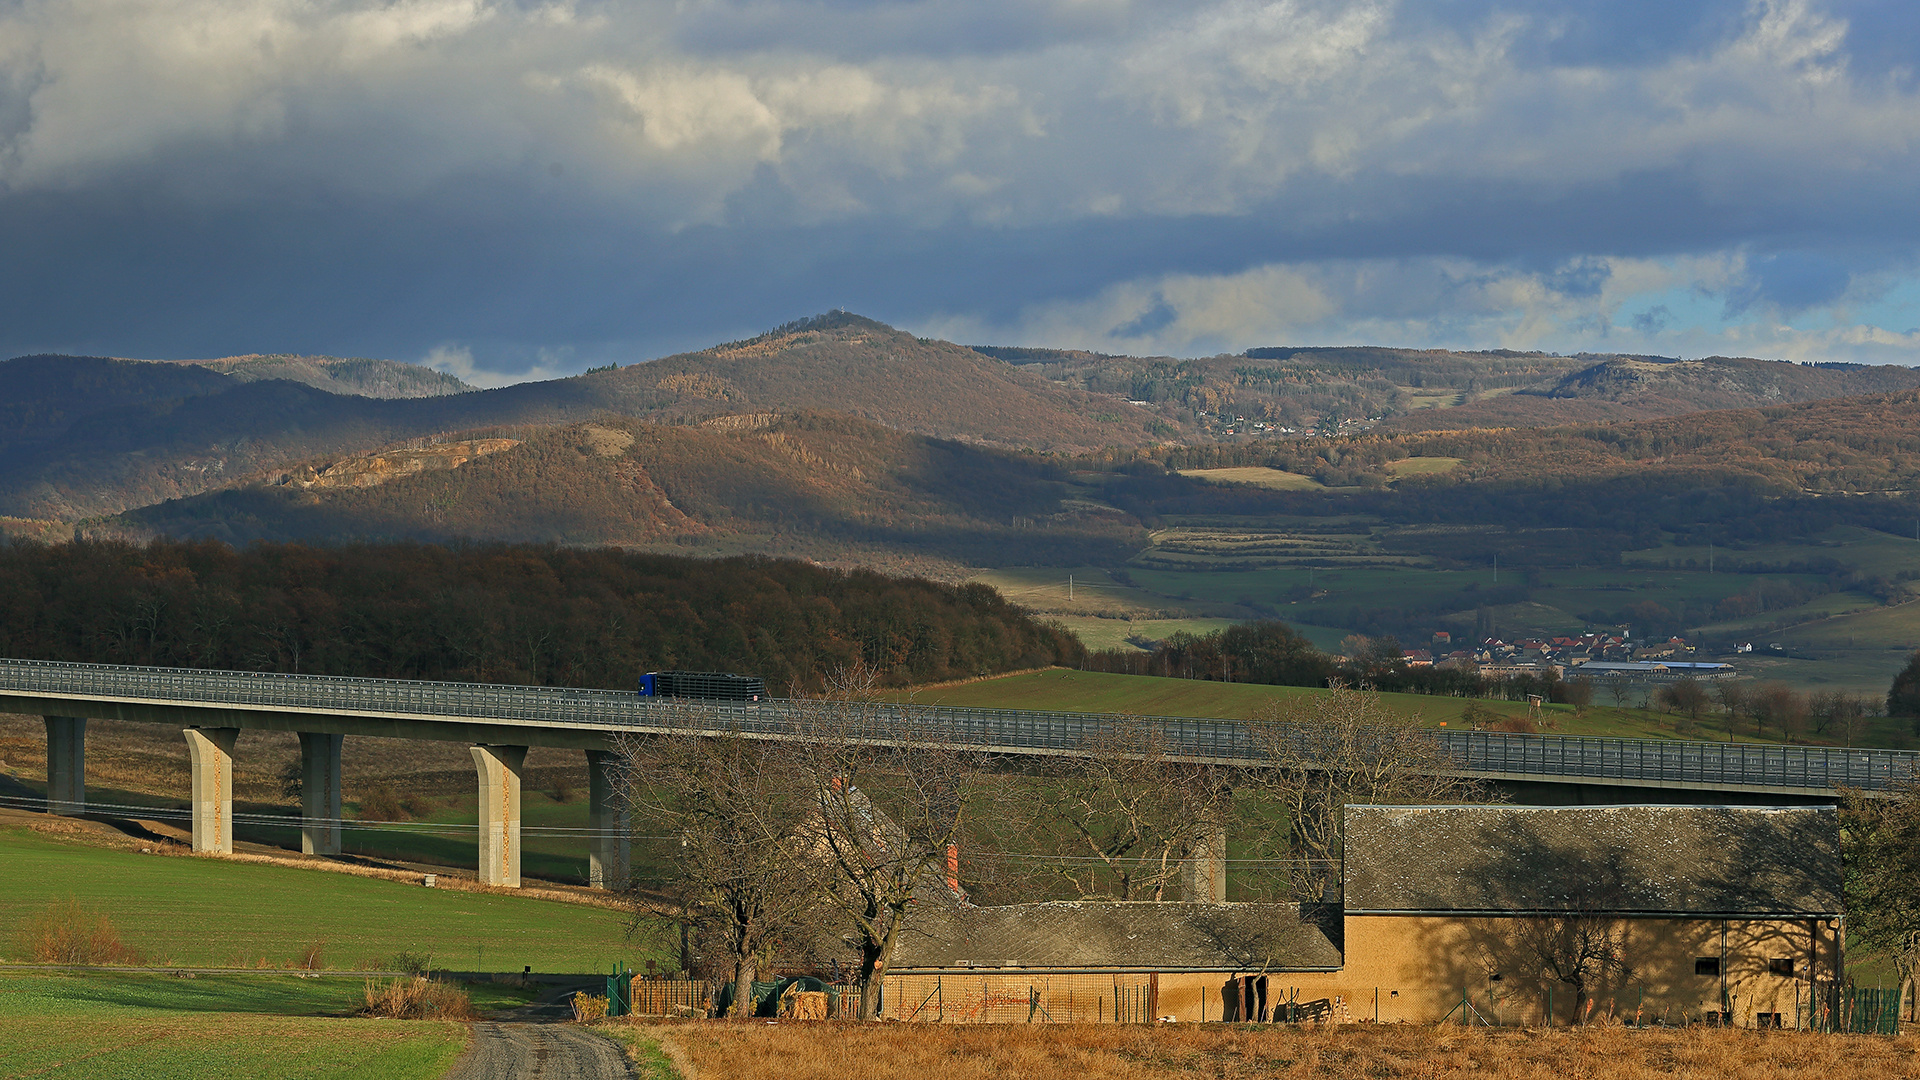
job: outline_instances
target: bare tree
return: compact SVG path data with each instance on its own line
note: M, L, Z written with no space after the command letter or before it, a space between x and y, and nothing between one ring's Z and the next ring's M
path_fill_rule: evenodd
M1270 764L1247 772L1247 783L1277 803L1283 817L1278 826L1286 831L1283 847L1296 862L1291 884L1298 899L1317 900L1332 893L1343 853L1344 808L1350 804L1430 804L1487 801L1487 791L1477 783L1450 774L1459 768L1417 724L1385 707L1376 693L1335 686L1329 693L1270 700L1258 708L1249 727L1258 750Z
M808 857L806 820L813 803L813 787L786 743L747 737L735 729L706 734L618 735L615 742L631 764L625 783L638 839L658 849L661 862L669 868L667 905L636 891L629 894L641 919L658 914L678 922L709 962L721 966L732 985L731 1016L745 1019L752 1011L751 984L776 950L802 936L823 885L819 865ZM694 709L663 702L665 728L694 733L710 722Z
M1696 679L1688 678L1666 684L1659 689L1657 699L1662 706L1670 711L1676 711L1686 716L1690 724L1697 725L1702 715L1712 703L1707 690Z
M1714 694L1727 716L1728 735L1731 739L1739 714L1747 707L1750 697L1749 689L1744 683L1723 679L1714 683Z
M860 1020L874 1020L879 1006L879 991L895 950L907 910L917 899L947 887L945 871L962 838L970 808L983 791L984 757L944 741L924 708L879 701L868 673L858 669L833 675L826 695L799 702L797 737L790 745L811 785L804 834L807 850L830 876L819 898L840 915L859 954Z
M1807 716L1806 700L1789 686L1776 682L1762 684L1751 696L1747 706L1754 722L1756 735L1764 734L1765 728L1770 724L1777 728L1783 737L1791 738L1804 733Z
M1597 903L1576 904L1572 911L1551 915L1513 918L1516 944L1527 958L1538 965L1542 977L1569 986L1574 992L1574 1016L1577 1022L1585 1022L1588 1002L1596 989L1613 977L1631 978L1626 925L1617 916L1605 913L1604 905Z
M1863 947L1893 959L1902 988L1913 982L1920 967L1920 778L1912 778L1891 793L1846 792L1841 808L1843 827L1841 839L1846 867L1847 928Z
M1054 878L1065 881L1079 898L1163 901L1186 861L1218 828L1223 803L1230 797L1228 770L1171 760L1164 739L1143 724L1125 723L1084 741L1081 756L1064 758L1040 783L1031 786L1037 805L1030 816L1038 834L1057 830L1065 859L1046 866Z
M1585 676L1578 676L1564 683L1564 696L1567 703L1575 706L1575 716L1583 716L1594 700L1595 687L1593 679Z

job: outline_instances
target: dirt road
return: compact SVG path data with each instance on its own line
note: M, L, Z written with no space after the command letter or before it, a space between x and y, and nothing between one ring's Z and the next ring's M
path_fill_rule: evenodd
M608 1037L564 1023L529 1021L496 1022L488 1021L473 1024L474 1044L445 1080L630 1080L632 1073L623 1050Z

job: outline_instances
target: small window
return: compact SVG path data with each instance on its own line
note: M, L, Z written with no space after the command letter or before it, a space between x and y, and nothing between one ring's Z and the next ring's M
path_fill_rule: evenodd
M1795 973L1795 958L1771 958L1769 962L1768 969L1770 974L1778 976L1785 976L1792 977Z
M1781 1012L1756 1012L1755 1026L1759 1028L1783 1028L1783 1018Z
M1695 960L1695 974L1701 976L1719 976L1721 972L1720 959L1716 957L1702 957Z

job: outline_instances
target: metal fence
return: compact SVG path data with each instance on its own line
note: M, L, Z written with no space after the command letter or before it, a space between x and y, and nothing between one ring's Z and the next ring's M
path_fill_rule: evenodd
M1153 992L1145 975L996 974L950 975L888 975L884 981L882 1017L890 1020L937 1023L1152 1023Z
M88 664L0 659L0 695L246 707L270 710L508 723L571 728L728 730L771 737L794 734L806 724L806 706L782 699L747 704L653 699L621 691ZM1773 788L1827 793L1841 787L1884 789L1920 775L1920 755L1916 752L1480 732L1439 732L1432 738L1463 775L1564 780L1570 777L1733 788ZM1283 726L1264 728L1247 721L882 704L858 709L859 735L877 741L949 744L1009 753L1073 753L1128 726L1147 731L1171 754L1200 761L1256 764L1280 754L1311 756L1311 748Z

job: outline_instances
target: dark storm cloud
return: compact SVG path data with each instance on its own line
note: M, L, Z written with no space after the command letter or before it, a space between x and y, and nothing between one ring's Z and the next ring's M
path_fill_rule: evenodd
M706 343L836 305L948 332L1162 348L1258 344L1267 334L1394 335L1409 342L1588 344L1610 332L1651 336L1686 329L1674 292L1717 296L1729 321L1897 294L1920 235L1912 189L1920 116L1909 82L1917 19L1905 5L1767 0L1357 3L1305 0L1148 5L1109 0L967 5L841 0L612 4L148 0L106 14L86 4L41 3L0 10L0 352L57 349L165 357L277 350L421 357L446 345L490 371L558 370Z

